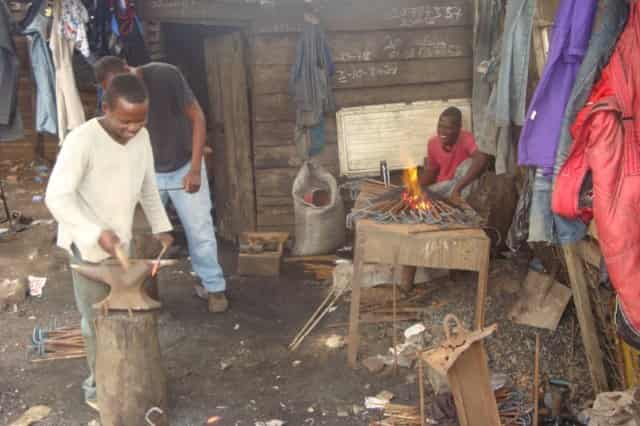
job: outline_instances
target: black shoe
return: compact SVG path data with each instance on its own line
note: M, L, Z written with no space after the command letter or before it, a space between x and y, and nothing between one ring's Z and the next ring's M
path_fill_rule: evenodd
M640 350L640 334L630 323L627 319L620 303L619 298L617 298L616 303L615 322L617 334L623 341L636 350Z

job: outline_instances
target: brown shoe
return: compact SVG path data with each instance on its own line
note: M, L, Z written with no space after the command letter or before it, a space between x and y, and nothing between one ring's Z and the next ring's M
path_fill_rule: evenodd
M229 304L224 292L218 292L216 293L209 293L208 298L208 308L209 312L214 313L220 313L225 312L228 308Z

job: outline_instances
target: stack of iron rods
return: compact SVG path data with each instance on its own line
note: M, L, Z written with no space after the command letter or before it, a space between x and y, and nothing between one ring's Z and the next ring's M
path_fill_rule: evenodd
M425 200L418 204L425 204L427 208L416 208L414 202L404 199L404 190L400 188L394 188L374 199L368 200L365 206L352 211L347 218L347 227L352 228L355 220L365 218L372 219L379 223L414 224L477 226L481 224L481 219L474 210L467 206L461 207L451 204L440 197L429 194L425 194Z
M39 362L51 360L67 359L82 358L86 356L84 345L84 340L79 327L70 327L54 328L49 330L35 327L32 337L32 350L37 353L40 357L32 360L32 362Z

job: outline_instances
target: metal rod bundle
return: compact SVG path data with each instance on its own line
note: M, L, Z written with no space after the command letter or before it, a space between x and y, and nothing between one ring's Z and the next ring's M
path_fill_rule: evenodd
M447 226L449 225L478 226L482 224L482 218L468 205L455 205L440 197L427 191L421 199L413 200L407 197L405 188L393 188L375 198L368 200L358 208L353 210L347 217L347 227L352 228L355 220L365 218L372 219L380 223L413 224L423 224Z
M84 340L79 327L74 328L70 327L54 328L49 330L36 327L33 332L31 350L40 356L32 360L32 362L39 362L51 360L67 359L82 358L86 356L84 344Z

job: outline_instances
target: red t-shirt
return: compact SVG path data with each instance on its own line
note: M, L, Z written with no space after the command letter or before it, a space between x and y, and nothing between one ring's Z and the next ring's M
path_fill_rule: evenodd
M445 151L439 136L434 136L429 140L427 152L428 161L435 164L439 171L436 182L450 180L454 177L456 169L460 164L471 156L477 149L473 135L469 131L461 130L456 144L454 144L450 152Z

